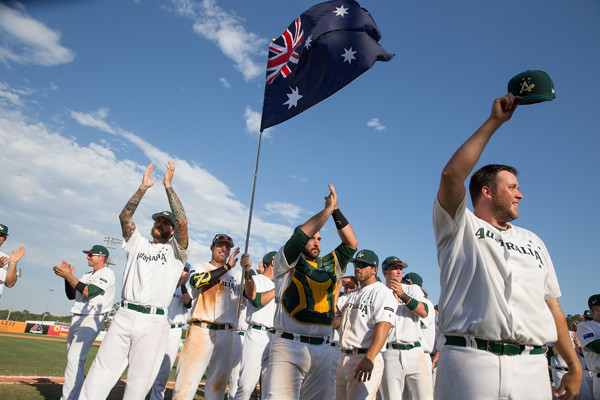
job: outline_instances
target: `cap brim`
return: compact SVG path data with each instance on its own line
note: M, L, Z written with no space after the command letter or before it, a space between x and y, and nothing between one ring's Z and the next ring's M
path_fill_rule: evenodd
M524 96L521 100L517 100L516 103L520 105L524 105L535 104L542 102L550 101L554 100L554 97L549 96L545 95L527 95L529 96Z

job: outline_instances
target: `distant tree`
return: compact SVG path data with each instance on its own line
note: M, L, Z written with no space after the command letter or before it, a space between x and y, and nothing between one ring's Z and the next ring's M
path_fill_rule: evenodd
M567 325L570 330L573 330L573 323L577 323L577 324L583 321L583 317L579 314L575 314L575 315L568 314L566 318Z

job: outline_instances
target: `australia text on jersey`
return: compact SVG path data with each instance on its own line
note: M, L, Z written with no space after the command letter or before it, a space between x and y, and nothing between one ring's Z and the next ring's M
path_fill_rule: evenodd
M523 246L519 247L519 246L513 243L509 242L505 242L499 238L495 238L494 233L488 229L480 228L475 232L475 236L479 239L483 239L488 238L492 239L499 243L500 246L504 246L508 250L516 251L522 254L534 256L540 263L540 264L545 265L539 253L535 250L528 246L527 248Z

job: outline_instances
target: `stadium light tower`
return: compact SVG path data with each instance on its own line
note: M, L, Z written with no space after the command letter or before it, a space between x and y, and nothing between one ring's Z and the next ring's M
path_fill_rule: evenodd
M106 246L109 250L110 254L112 254L115 249L122 244L122 239L120 238L105 236L104 239ZM107 261L107 265L116 265L117 263L117 259L110 255Z
M17 286L11 304L8 315L7 316L6 321L10 320L10 316L12 312L14 305L15 300L17 296L19 288L20 288L19 281L21 279L18 279L16 283ZM17 276L17 278L21 278L22 280L22 272L21 268L19 268Z

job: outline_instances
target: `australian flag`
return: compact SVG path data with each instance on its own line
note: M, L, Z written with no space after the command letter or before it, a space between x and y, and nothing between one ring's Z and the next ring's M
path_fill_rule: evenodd
M315 5L295 19L284 33L270 44L266 76L266 83L261 125L261 131L295 116L336 92L373 66L376 61L389 61L394 55L386 52L378 43L381 38L381 34L370 14L355 1L349 0L334 0Z

